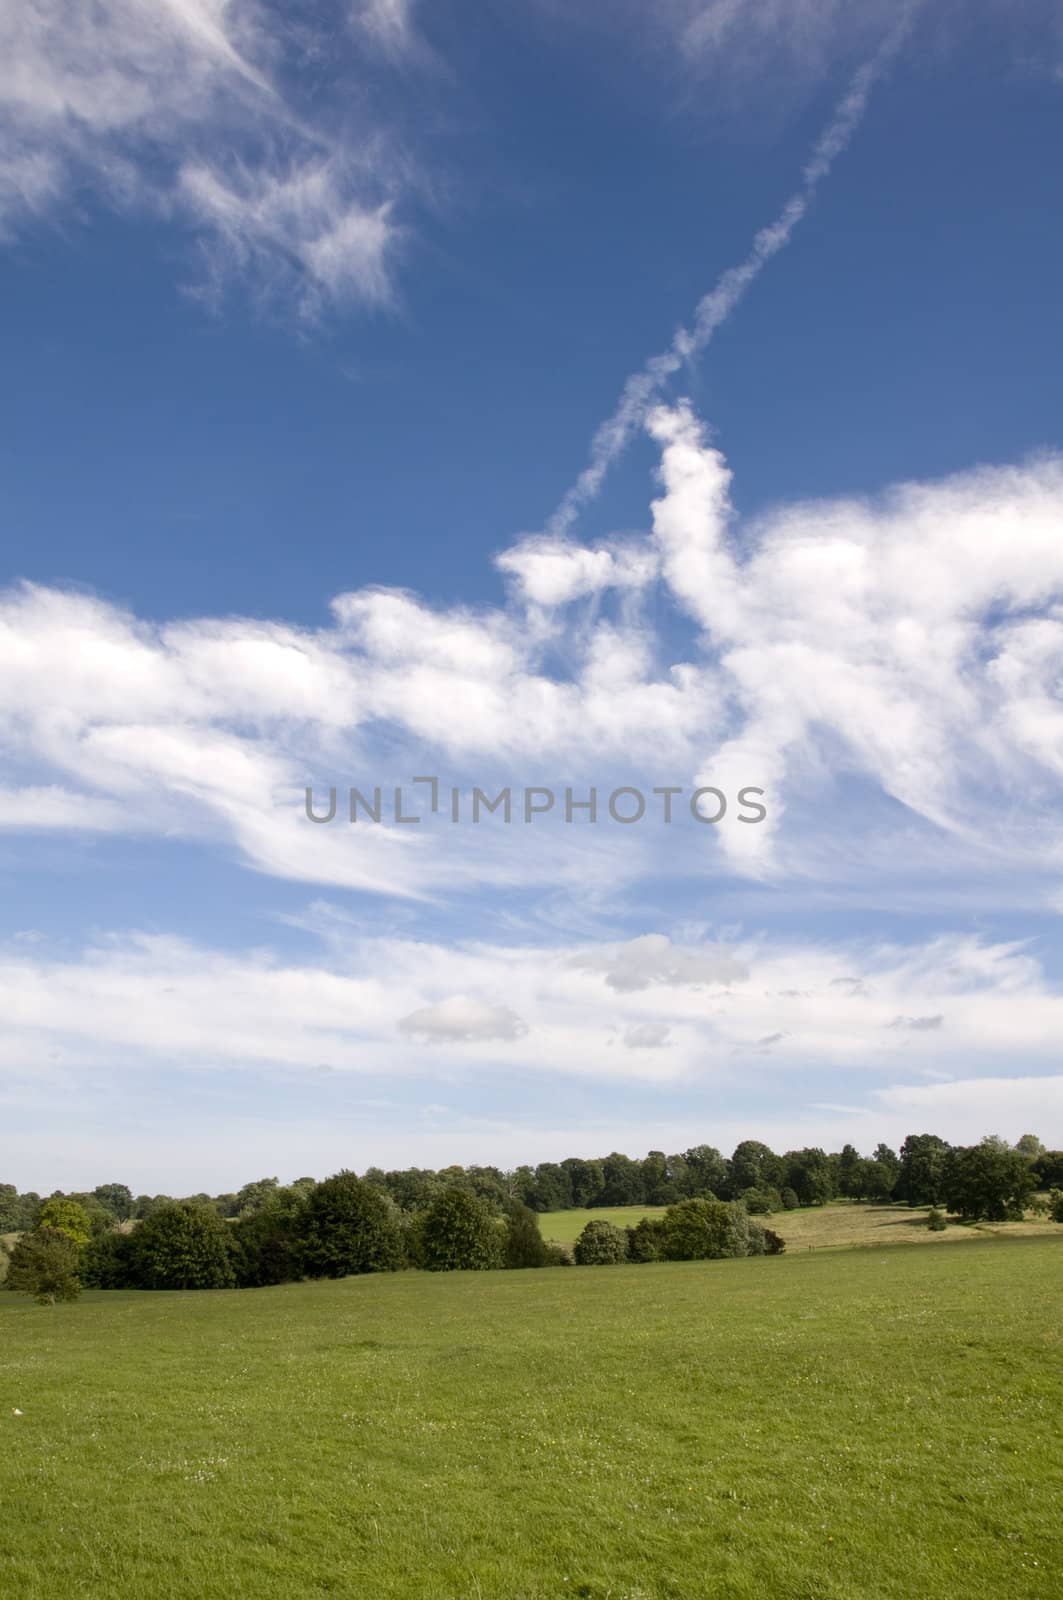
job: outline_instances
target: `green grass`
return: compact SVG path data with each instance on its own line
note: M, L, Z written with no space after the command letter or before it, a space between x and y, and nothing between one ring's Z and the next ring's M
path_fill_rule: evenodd
M327 1593L378 1600L702 1600L999 1600L1010 1595L1052 1600L1062 1593L1063 1238L979 1239L964 1250L827 1251L768 1259L480 1274L404 1274L236 1293L96 1294L51 1310L0 1293L0 1594L27 1600L86 1594L104 1600L297 1600Z
M633 1226L643 1217L656 1217L664 1214L666 1207L641 1205L621 1207L598 1207L590 1209L572 1209L539 1214L540 1229L544 1238L561 1243L570 1243L576 1240L588 1221L599 1219L608 1221L619 1227Z
M737 1261L475 1274L381 1276L246 1292L91 1295L52 1310L0 1293L0 1593L18 1600L90 1595L105 1600L296 1600L328 1594L379 1600L837 1600L1056 1600L1063 1591L1063 1317L1063 1239L974 1240L967 1248L828 1251Z

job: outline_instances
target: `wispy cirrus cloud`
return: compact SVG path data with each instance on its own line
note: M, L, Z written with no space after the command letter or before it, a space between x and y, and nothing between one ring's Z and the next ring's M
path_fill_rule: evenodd
M106 0L87 8L62 0L27 0L0 15L0 233L12 235L33 221L70 218L88 193L123 211L143 211L179 222L198 236L209 285L217 292L232 276L250 277L257 295L293 302L304 316L341 303L379 304L388 299L402 230L393 210L407 189L408 167L396 161L379 121L353 125L302 104L285 88L299 37L258 0ZM394 14L390 32L399 38L404 7L376 5L375 11ZM349 49L344 57L349 80L359 81L359 57Z

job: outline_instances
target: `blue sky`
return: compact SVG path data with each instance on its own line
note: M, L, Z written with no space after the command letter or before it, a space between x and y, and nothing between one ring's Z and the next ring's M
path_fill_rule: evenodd
M42 0L0 24L0 280L5 378L0 431L0 1113L5 1177L41 1189L117 1179L178 1192L351 1165L530 1160L761 1136L776 1144L898 1141L910 1130L1062 1137L1063 466L1060 462L1063 38L1049 5L910 7L678 0L627 6L347 4L315 9L208 0L108 1L91 16ZM429 772L464 793L461 822L311 824L303 788L391 786ZM556 810L532 823L467 820L471 787L554 787ZM619 826L603 813L616 786L682 788L679 818ZM731 800L718 827L692 821L685 796L712 783ZM564 786L599 791L599 823L563 823ZM661 382L628 390L625 427L603 434L627 382L671 350ZM741 786L765 790L765 824L736 821Z

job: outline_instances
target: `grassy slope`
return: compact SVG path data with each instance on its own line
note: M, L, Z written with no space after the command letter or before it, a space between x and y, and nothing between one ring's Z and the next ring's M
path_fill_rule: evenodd
M1041 1218L1030 1218L1019 1224L965 1226L952 1221L943 1233L931 1233L926 1226L928 1208L855 1204L841 1200L828 1205L775 1214L757 1219L782 1235L790 1251L808 1248L909 1243L936 1243L976 1239L990 1233L1051 1237L1059 1232L1059 1225ZM644 1216L663 1215L664 1207L631 1206L541 1213L540 1226L544 1237L560 1242L575 1241L587 1221L600 1216L620 1226L630 1226Z
M1005 1595L1054 1600L1063 1592L1061 1287L1063 1238L974 1241L966 1250L808 1251L775 1259L512 1273L384 1276L240 1293L92 1295L52 1311L0 1294L0 1592L28 1600L69 1593L109 1600L298 1600L327 1593L376 1600L541 1600L569 1594L603 1600L998 1600Z

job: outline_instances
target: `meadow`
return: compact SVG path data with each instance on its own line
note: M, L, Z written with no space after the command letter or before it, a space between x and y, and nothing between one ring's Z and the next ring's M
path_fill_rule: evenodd
M973 1239L965 1249L808 1250L778 1258L481 1273L385 1274L248 1291L97 1293L52 1309L0 1294L0 1594L31 1600L62 1594L113 1600L295 1600L328 1594L383 1600L906 1600L930 1594L937 1600L1057 1600L1063 1589L1063 1316L1063 1236Z

